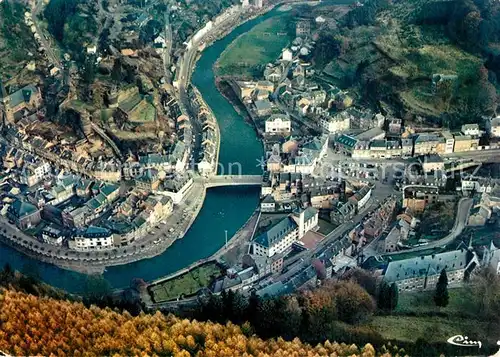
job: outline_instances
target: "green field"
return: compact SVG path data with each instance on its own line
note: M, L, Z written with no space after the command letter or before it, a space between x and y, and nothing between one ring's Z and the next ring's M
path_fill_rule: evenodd
M212 262L198 267L186 273L164 282L150 287L149 290L155 303L173 300L179 298L181 295L186 296L192 295L196 293L201 289L208 286L214 278L221 276L221 271L216 263Z
M463 334L470 336L481 336L485 338L492 336L483 336L488 329L487 323L478 319L473 311L467 310L469 292L463 288L449 289L450 301L448 307L440 308L435 305L433 299L433 291L400 294L398 306L391 316L375 316L367 326L376 329L385 339L414 342L419 338L423 338L430 342L443 342L452 335Z
M271 18L257 25L248 32L242 35L232 42L222 54L216 65L215 71L217 76L237 76L243 78L253 78L262 77L262 72L265 65L270 62L274 62L280 55L283 48L289 44L292 38L289 34L288 27L291 21L291 16L287 13Z

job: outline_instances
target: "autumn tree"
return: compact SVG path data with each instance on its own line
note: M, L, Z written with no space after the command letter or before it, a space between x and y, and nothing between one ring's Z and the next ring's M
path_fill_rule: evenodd
M87 308L82 304L37 297L18 292L0 290L0 301L2 308L0 315L0 350L11 355L106 356L134 355L141 356L155 355L212 357L265 356L313 356L342 355L372 357L376 356L376 352L372 345L367 344L361 349L352 344L325 343L312 346L301 342L298 338L289 337L289 341L282 338L263 340L257 337L243 334L240 327L231 323L221 325L216 323L181 320L171 315L167 316L157 313L153 315L141 314L135 318L127 313L118 313L108 308L102 309L95 306ZM272 302L273 306L282 308L281 317L276 323L282 323L285 315L299 308L297 300L288 299ZM291 328L291 323L298 323L289 318L288 324L283 328Z

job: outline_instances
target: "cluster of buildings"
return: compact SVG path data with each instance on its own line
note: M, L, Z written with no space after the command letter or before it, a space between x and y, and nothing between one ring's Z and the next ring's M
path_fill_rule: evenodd
M6 217L11 224L49 244L60 246L65 242L69 242L78 235L100 217L107 212L120 197L120 186L100 181L87 179L61 171L57 172L50 168L40 180L24 183L22 178L24 170L19 170L15 167L7 169L0 185L2 198L0 214ZM113 236L110 231L109 237ZM12 153L12 149L7 152Z
M363 207L364 207L371 197L372 190L370 186L366 185L359 188L347 199L345 195L334 201L332 209L330 213L330 220L333 224L340 225L350 220L360 212Z
M370 110L353 107L347 104L352 103L352 100L346 103L344 98L343 106L348 108L344 110L338 111L334 114L325 115L321 117L320 122L323 129L330 134L335 134L345 132L351 130L361 130L366 131L377 128L383 128L385 121L385 117L380 114L375 114ZM363 135L360 140L375 139L383 138L386 137L376 130L371 136L369 132ZM397 125L392 125L389 130L393 130L396 135L402 127L398 129ZM335 93L343 93L335 89Z
M462 193L467 194L478 194L475 198L474 206L472 208L468 220L468 226L483 226L494 221L494 219L500 214L500 186L498 180L490 179L484 179L477 177L468 177L463 179L462 178L461 187Z
M220 144L220 136L219 127L215 117L210 108L208 108L198 91L195 88L195 94L196 98L195 102L198 109L198 121L202 127L201 138L201 151L197 160L197 170L201 175L206 176L216 174L217 170L219 148Z
M309 19L299 19L296 24L296 37L291 46L283 49L281 57L275 62L267 64L263 74L263 80L257 81L234 81L233 87L239 98L247 107L258 128L266 136L275 135L288 136L293 132L291 115L305 116L311 114L326 113L334 101L345 102L349 106L353 100L348 98L338 89L327 92L311 79L314 72L312 65L307 61L315 45L311 38L311 23ZM284 105L287 109L279 109Z
M379 238L386 231L393 221L393 220L397 205L397 200L391 197L385 201L359 225L349 232L348 236L352 241L355 244L359 247L361 247ZM350 219L351 215L345 217L345 219Z
M299 173L271 173L265 186L262 187L263 199L261 203L261 211L267 213L284 211L291 209L294 202L298 202L298 206L305 207L311 206L317 209L331 209L336 199L346 193L352 193L353 189L348 182L340 180L329 180Z
M137 178L135 188L127 192L121 192L119 185L85 178L62 171L58 173L49 172L38 182L30 186L21 183L20 174L14 169L10 169L2 181L2 207L0 212L20 229L39 238L46 243L60 246L67 243L68 248L81 251L109 249L128 245L142 238L155 226L161 223L166 224L165 220L172 214L175 204L180 203L193 185L192 177L178 175L167 179L154 169L150 169L143 175Z
M129 161L124 170L135 187L132 191L121 192L119 184L112 181L120 181L124 173L121 166L117 162L114 167L103 166L102 170L106 171L105 180L96 179L96 175L85 175L86 170L77 175L72 173L81 171L63 169L53 164L70 159L64 155L51 162L45 159L50 152L42 143L39 150L45 150L45 155L36 155L37 150L33 150L33 140L18 141L19 147L3 144L1 157L4 172L1 178L2 200L0 213L20 229L37 237L45 243L56 245L67 245L69 249L80 250L108 249L127 245L144 237L152 227L167 219L173 211L174 204L180 204L193 185L193 179L176 168L172 163L170 155L152 154L139 156L137 160ZM115 166L118 173L117 180L109 179L113 174ZM179 148L179 152L184 152L183 148ZM44 143L41 139L35 142Z
M335 143L339 151L354 158L361 159L406 158L417 156L433 154L440 155L471 151L481 149L479 142L479 138L480 132L477 124L470 124L462 126L462 132L451 133L447 131L432 133L426 133L403 135L398 138L393 136L386 137L386 132L379 127L376 127L356 135L340 134L336 139Z
M278 142L268 141L265 142L266 152L266 171L273 173L283 172L286 173L293 173L312 174L319 164L321 159L325 157L327 153L329 140L328 136L325 135L320 137L307 138L296 138L291 137L287 140L283 142L279 141Z
M406 210L404 213L397 216L396 222L389 231L384 239L379 244L378 251L385 253L389 253L397 251L400 247L404 246L407 241L411 238L415 236L415 231L421 221L418 218L414 216L411 210Z

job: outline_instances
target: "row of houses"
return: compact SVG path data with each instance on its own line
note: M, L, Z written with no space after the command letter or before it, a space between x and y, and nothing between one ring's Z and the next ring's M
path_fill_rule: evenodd
M343 153L357 159L376 159L401 157L406 158L414 156L433 154L441 155L445 154L470 151L479 149L479 138L468 135L458 134L453 135L447 131L439 134L417 134L409 138L397 139L387 139L361 140L357 137L345 134L338 136L335 141L337 149Z
M369 186L364 186L359 189L351 196L345 201L340 200L336 200L332 210L330 213L330 220L333 224L340 225L352 219L366 204L370 200L372 191Z

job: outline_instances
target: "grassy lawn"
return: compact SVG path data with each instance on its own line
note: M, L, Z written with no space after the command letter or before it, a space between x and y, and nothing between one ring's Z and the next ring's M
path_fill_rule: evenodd
M288 25L291 20L291 15L285 13L267 20L257 25L251 30L237 38L222 54L217 63L216 68L216 73L218 76L225 75L232 75L240 77L253 78L262 76L262 69L267 63L275 61L280 56L282 49L288 45L292 39L287 30Z
M452 335L462 334L470 336L483 336L488 329L487 324L476 317L472 311L467 311L468 292L463 288L449 289L450 301L448 307L440 308L435 305L433 299L433 291L429 291L414 293L400 293L398 306L392 315L386 316L375 316L368 325L378 331L385 338L413 342L420 338L424 338L430 342L443 342ZM437 313L449 315L447 317L437 316Z
M201 289L208 286L214 278L220 276L221 272L219 267L214 263L210 263L196 268L189 272L162 283L154 286L150 287L150 292L152 293L153 299L157 303L176 299L182 295L187 296L195 294Z
M385 339L414 342L419 338L423 338L430 342L444 342L450 337L459 334L463 334L469 336L483 336L483 332L486 328L486 324L477 320L458 318L453 319L431 316L418 317L412 316L377 316L367 325L377 330Z
M466 305L468 292L463 288L449 288L450 301L447 307L441 308L437 307L433 300L434 291L427 291L416 293L403 293L399 295L398 305L395 311L397 313L446 313L452 315L456 315L464 317L471 316L472 318L474 314L463 310L463 307Z

